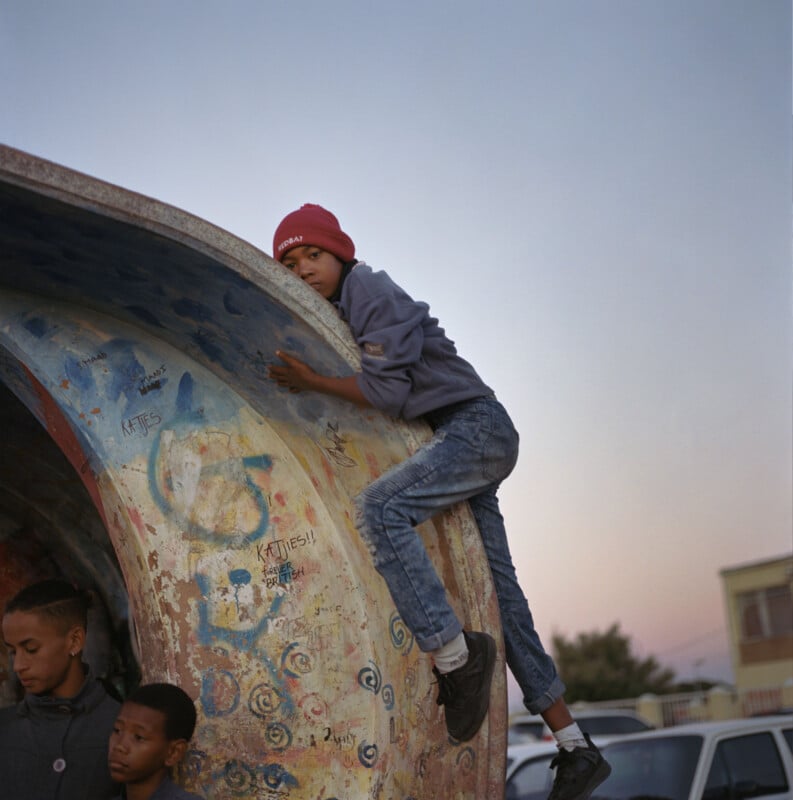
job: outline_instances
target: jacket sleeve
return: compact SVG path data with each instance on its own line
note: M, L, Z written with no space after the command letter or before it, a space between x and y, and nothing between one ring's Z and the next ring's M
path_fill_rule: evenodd
M370 273L365 280L357 282L347 315L351 330L361 350L362 371L358 378L359 388L372 405L394 417L400 417L406 401L412 389L411 368L421 359L424 340L423 323L429 313L427 304L413 300L384 273Z

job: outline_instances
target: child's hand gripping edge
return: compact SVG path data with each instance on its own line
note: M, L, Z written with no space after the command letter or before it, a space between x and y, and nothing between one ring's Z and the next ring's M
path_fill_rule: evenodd
M322 377L305 363L295 357L278 350L275 355L285 363L282 365L270 364L268 370L269 377L276 381L278 386L285 388L294 393L303 390L318 390L317 379Z
M342 378L321 375L313 370L310 366L293 356L278 350L275 354L284 364L270 364L268 368L268 374L279 386L287 389L294 394L304 390L315 391L342 398L361 406L371 406L359 387L358 376L354 375Z

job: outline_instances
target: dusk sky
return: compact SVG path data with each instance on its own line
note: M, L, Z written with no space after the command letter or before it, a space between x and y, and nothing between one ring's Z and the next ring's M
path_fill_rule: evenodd
M793 326L791 318L791 4L786 0L457 0L385 2L341 0L117 0L0 0L0 142L169 203L209 221L271 253L273 229L284 215L307 201L332 209L368 264L385 269L414 297L426 300L462 353L497 392L521 432L521 459L500 493L515 562L542 638L604 630L617 621L640 657L653 656L683 677L731 678L720 569L791 552Z

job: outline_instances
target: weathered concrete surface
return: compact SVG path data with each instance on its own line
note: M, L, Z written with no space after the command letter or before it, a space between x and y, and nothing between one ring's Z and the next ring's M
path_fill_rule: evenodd
M285 393L266 377L266 367L278 347L336 374L351 374L357 362L357 350L330 306L267 256L229 234L181 211L10 149L0 147L0 404L9 445L0 461L0 596L43 574L64 574L93 585L104 600L110 653L101 664L120 684L136 678L136 660L144 679L177 681L197 700L199 723L185 771L186 783L209 798L386 799L499 798L503 792L506 704L503 659L498 670L488 719L474 741L462 745L447 738L428 662L405 629L351 522L351 500L367 482L410 453L428 432L320 395ZM469 626L500 634L498 611L481 543L467 508L462 507L422 527L422 535L460 613Z

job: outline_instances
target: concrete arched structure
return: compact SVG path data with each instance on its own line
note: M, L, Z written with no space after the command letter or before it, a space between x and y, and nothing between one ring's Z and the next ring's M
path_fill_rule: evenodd
M5 592L42 574L64 574L95 587L104 601L111 650L130 666L129 640L143 679L178 681L197 701L200 720L186 767L185 781L208 798L378 799L497 798L503 790L506 714L505 673L501 657L487 722L475 739L465 745L448 740L428 663L405 629L352 524L351 498L375 476L410 453L428 432L324 396L282 392L266 376L266 366L280 347L341 376L355 370L357 349L330 306L263 253L202 220L162 204L14 150L0 146L0 412L7 444L0 466L0 566ZM422 535L462 617L473 628L500 631L497 605L481 543L467 508L461 507L422 527Z

